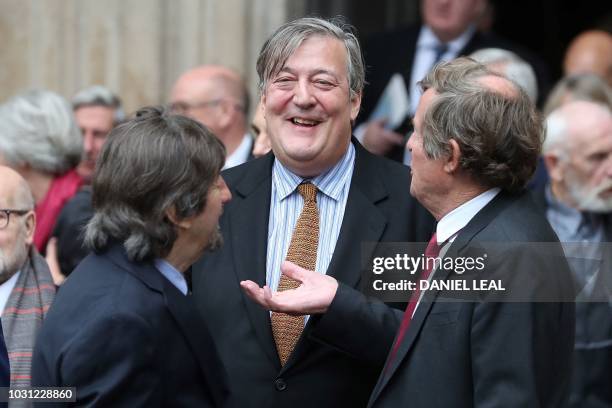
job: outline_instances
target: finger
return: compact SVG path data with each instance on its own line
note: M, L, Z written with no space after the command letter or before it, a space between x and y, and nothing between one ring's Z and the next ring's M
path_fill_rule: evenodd
M239 283L243 290L247 295L250 298L254 301L259 304L264 308L269 309L267 302L264 295L264 289L260 288L257 284L251 281L243 281Z
M313 272L303 268L289 261L284 261L281 265L281 272L290 278L302 283L308 278L309 274L313 273Z

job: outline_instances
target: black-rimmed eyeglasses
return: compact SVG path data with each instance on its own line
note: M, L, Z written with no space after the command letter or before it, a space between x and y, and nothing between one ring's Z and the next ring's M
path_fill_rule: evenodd
M213 100L200 102L198 103L176 102L170 104L169 107L172 112L178 114L184 114L192 110L204 108L206 107L219 105L224 100L220 99L215 99Z
M10 221L10 216L11 214L15 214L19 216L22 216L26 214L32 210L7 209L0 209L0 230L1 230L7 227Z

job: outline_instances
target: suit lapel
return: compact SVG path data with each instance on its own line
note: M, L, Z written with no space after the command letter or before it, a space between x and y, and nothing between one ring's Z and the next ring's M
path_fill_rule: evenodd
M213 398L220 404L222 400L221 389L216 381L207 377L205 368L211 372L217 373L222 376L224 372L215 350L214 344L211 339L206 326L197 313L191 297L185 296L166 279L162 275L151 263L144 263L130 262L122 246L114 245L108 251L108 255L112 261L140 280L151 290L162 294L166 305L170 313L174 318L188 343L192 352L196 356L201 370L209 389L213 394Z
M207 325L201 320L195 310L195 306L193 302L192 296L186 296L181 293L168 281L163 279L165 303L183 334L193 354L195 355L202 374L214 399L217 404L221 404L224 398L222 389L219 385L224 383L224 369L216 353L216 349L208 331ZM215 378L211 378L209 373L215 373Z
M266 284L266 267L268 232L271 192L271 169L274 158L273 154L268 154L264 159L253 162L253 168L236 186L236 192L233 202L232 216L228 221L237 278L239 282L243 280L251 280L262 286ZM275 346L271 329L269 313L252 301L241 291L246 309L260 344L271 361L280 368L280 364Z
M405 335L392 361L387 360L384 368L370 400L370 406L375 401L406 356L408 355L417 338L432 307L438 295L439 290L430 290L425 293L414 314L408 331ZM459 255L463 249L467 246L478 233L483 229L511 202L511 198L504 192L500 192L497 196L480 211L462 230L450 246L443 258L453 258ZM453 270L440 269L435 271L434 278L442 280L446 279Z

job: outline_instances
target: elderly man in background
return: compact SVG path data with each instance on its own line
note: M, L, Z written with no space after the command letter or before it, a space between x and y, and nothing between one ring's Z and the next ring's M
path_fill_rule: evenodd
M536 75L531 65L514 53L505 49L497 48L483 48L472 53L468 56L485 65L491 70L512 80L524 89L531 101L535 104L538 99L538 91Z
M68 200L74 196L82 184L82 179L75 170L82 156L83 142L71 108L66 100L52 91L36 90L17 95L0 106L0 165L6 165L17 171L28 183L34 197L37 226L34 236L34 244L39 252L44 252L59 213Z
M610 245L599 246L603 242L608 243L612 241L612 114L609 107L588 101L574 101L566 104L553 111L547 118L546 137L544 145L544 156L550 179L546 187L533 193L561 241L571 243L566 246L566 253L573 259L610 260ZM569 407L595 407L612 406L612 309L612 271L604 264L571 262L575 284L579 290L576 312L576 340L574 348L574 363Z
M573 39L565 53L563 64L563 68L565 76L581 73L592 73L598 75L612 87L612 35L608 32L600 30L588 30L581 33Z
M247 116L249 109L249 95L243 79L235 70L219 65L204 65L188 71L179 77L172 89L170 105L173 112L191 117L208 127L213 133L225 146L227 153L224 169L231 168L252 159L253 138L248 134L248 125Z
M82 159L76 169L87 185L91 182L97 159L109 133L113 127L125 118L119 97L103 86L96 85L82 90L73 97L72 104L77 124L81 130L84 149ZM57 220L50 240L46 250L46 257L52 272L56 284L60 284L89 252L83 243L84 227L93 215L91 188L84 186L76 194L63 208Z
M121 99L105 87L98 85L94 85L78 92L72 99L72 104L77 124L81 131L83 139L83 157L76 170L88 185L91 181L97 159L108 134L116 124L125 119L125 115L122 109Z
M0 166L0 240L0 305L2 324L11 367L11 387L25 387L30 386L31 359L37 333L54 298L56 290L44 259L37 252L33 245L33 238L36 227L36 217L34 211L34 201L27 182L15 171L8 167Z
M224 162L224 148L214 135L198 122L154 108L145 108L137 113L136 117L115 128L102 150L92 186L95 213L86 230L86 242L94 252L81 263L62 287L43 325L33 358L33 384L39 386L76 386L76 404L81 405L106 406L222 406L225 395L224 371L206 324L199 319L193 305L185 275L193 262L207 250L219 247L222 239L218 230L218 219L231 196L219 173Z

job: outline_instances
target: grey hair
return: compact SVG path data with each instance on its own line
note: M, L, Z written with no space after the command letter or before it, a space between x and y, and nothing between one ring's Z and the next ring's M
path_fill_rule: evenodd
M583 129L590 124L589 119L595 115L612 115L612 111L609 106L595 101L572 101L559 107L548 115L545 122L545 136L542 150L544 154L549 154L553 153L563 159L569 158L570 152L570 146L567 142L567 138L570 133L570 125L573 129L577 125L581 124ZM589 108L587 115L584 111L577 114L575 108L577 104L584 106L585 102ZM578 122L575 121L579 116L582 120Z
M74 95L72 99L72 106L74 111L78 110L79 108L93 106L100 106L109 108L114 110L114 115L113 119L115 124L125 120L125 113L122 107L122 103L119 97L106 87L99 85L94 85L81 90Z
M542 143L542 124L534 105L524 91L506 78L489 70L483 65L469 58L459 58L452 61L436 65L420 84L423 90L432 88L437 94L424 116L422 133L424 149L427 156L434 159L447 156L451 153L449 140L456 140L461 152L460 167L484 187L500 187L509 191L516 191L521 189L531 177L535 170ZM504 78L512 87L512 92L507 94L491 89L481 82L483 78L490 76Z
M117 126L110 133L98 160L92 184L94 215L86 227L85 244L96 252L101 252L113 243L122 243L131 261L143 261L166 256L172 248L177 237L176 227L167 216L167 211L174 208L177 218L182 219L196 215L204 211L208 190L215 184L225 159L225 149L221 143L208 129L198 122L183 116L169 114L162 108L143 108L137 112L136 117Z
M264 44L258 57L256 66L259 77L259 85L260 91L264 90L268 81L282 69L287 60L306 39L315 36L331 37L337 39L343 43L347 51L347 71L351 98L361 94L365 81L364 63L360 45L352 26L345 22L343 18L339 16L328 20L314 17L305 17L287 23L278 28Z
M44 90L33 90L15 96L0 106L0 154L13 166L19 166L28 165L39 171L52 174L61 174L77 165L80 161L83 147L82 137L69 104L64 98L53 92Z
M493 66L498 65L502 71L499 73L505 76L523 88L533 103L536 103L538 95L538 89L536 75L531 65L514 53L510 51L498 48L484 48L476 51L469 55L473 59L488 66L492 70L496 71Z
M568 76L561 79L550 92L543 111L546 116L561 106L569 97L573 100L591 101L600 103L605 105L612 110L612 90L605 80L594 74L588 73L581 73Z

